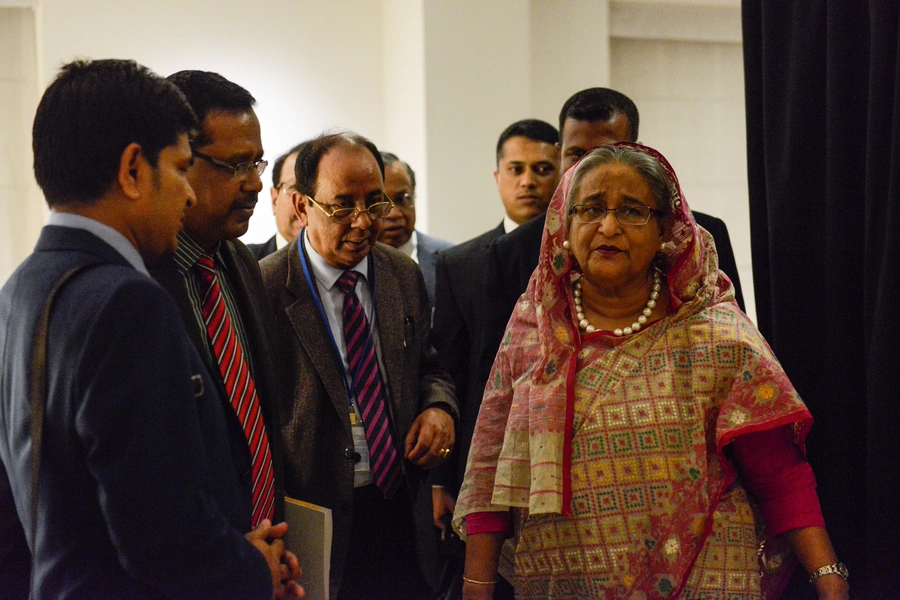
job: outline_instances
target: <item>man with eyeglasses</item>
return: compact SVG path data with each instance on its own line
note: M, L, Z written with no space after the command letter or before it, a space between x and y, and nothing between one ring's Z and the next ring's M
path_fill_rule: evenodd
M301 222L293 207L291 196L294 189L294 165L299 145L292 148L273 162L272 177L273 185L270 189L272 208L276 223L276 233L266 242L259 244L246 244L258 261L266 257L295 239L306 222Z
M453 247L452 243L423 233L415 229L416 222L415 191L415 174L409 164L399 159L395 154L382 151L381 155L385 166L384 188L387 198L393 203L393 208L383 220L378 240L399 250L417 262L424 278L430 304L434 303L435 274L435 263L439 254L444 250Z
M415 263L401 252L376 241L379 229L392 207L384 192L382 157L372 142L352 132L320 136L301 145L295 164L296 191L293 195L295 210L308 220L298 239L260 262L266 288L280 322L279 329L292 333L285 348L291 380L290 395L284 403L285 488L288 495L333 509L331 586L341 600L361 598L422 599L432 597L415 546L433 540L431 523L426 514L417 523L413 509L418 495L431 493L424 487L425 471L443 463L454 445L457 410L453 389L429 342L430 310L423 278Z
M193 342L231 407L231 454L238 467L242 482L252 497L253 525L263 521L280 522L283 518L283 492L277 382L274 370L277 332L255 257L237 238L245 233L262 187L261 176L267 165L263 155L259 121L252 107L256 102L247 90L215 73L199 71L182 71L167 78L182 90L197 116L201 126L191 143L194 160L186 174L198 200L185 212L184 229L178 235L178 247L174 256L158 264L150 272L176 300L183 320Z

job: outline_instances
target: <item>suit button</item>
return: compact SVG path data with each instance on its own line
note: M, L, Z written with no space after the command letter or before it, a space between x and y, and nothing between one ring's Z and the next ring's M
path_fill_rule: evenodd
M346 459L351 460L355 463L361 461L361 455L357 452L351 447L349 447L344 449L344 455Z
M252 484L252 474L250 470L247 470L241 475L240 480L243 485L248 486Z

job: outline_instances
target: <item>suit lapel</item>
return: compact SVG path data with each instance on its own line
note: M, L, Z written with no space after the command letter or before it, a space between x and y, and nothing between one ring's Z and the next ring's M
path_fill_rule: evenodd
M407 317L404 313L402 304L399 300L403 291L399 282L389 267L387 258L376 246L370 255L375 260L376 278L375 300L376 310L376 319L381 349L382 361L385 367L385 377L391 403L395 408L404 395L403 384L403 369L405 321Z
M333 404L349 431L349 420L348 416L349 400L344 380L343 370L340 365L340 359L332 345L330 329L317 308L315 297L305 277L300 260L298 244L296 240L291 243L288 253L287 276L285 286L296 300L286 308L286 314L310 361L316 370Z

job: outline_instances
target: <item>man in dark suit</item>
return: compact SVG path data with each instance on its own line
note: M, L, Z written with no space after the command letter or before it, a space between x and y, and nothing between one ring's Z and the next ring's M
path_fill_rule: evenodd
M382 221L378 241L396 248L417 262L424 278L430 304L434 306L435 270L436 259L441 252L452 247L452 243L423 233L415 229L416 220L415 201L415 173L408 163L402 161L394 154L387 152L380 152L385 166L384 185L385 195L395 205Z
M131 61L110 60L67 64L44 94L33 126L34 171L52 212L34 251L0 290L0 460L0 540L18 555L0 555L0 595L4 598L214 598L270 598L279 576L280 540L267 544L266 537L283 535L285 529L264 524L250 534L250 497L240 485L233 461L220 459L229 446L225 410L205 367L185 334L170 296L148 276L145 265L174 250L185 209L196 200L185 174L192 161L188 135L197 122L179 89ZM64 274L77 267L83 268L61 287L49 315L44 373L43 433L33 434L29 398L35 335L42 306ZM29 591L29 548L20 546L29 538L35 568ZM32 468L40 472L36 500L32 495ZM40 439L39 468L32 465L36 439Z
M245 89L215 73L184 70L169 77L184 93L200 120L200 132L191 145L195 160L187 175L197 196L197 203L187 210L176 253L157 264L150 272L175 299L189 335L212 373L223 396L229 399L234 409L229 416L233 442L232 453L241 466L242 480L254 496L254 524L266 519L283 519L283 490L277 406L279 390L274 369L276 364L272 342L276 335L274 318L263 287L257 261L237 238L246 231L262 185L260 177L265 167L259 122L253 109L254 99Z
M548 205L559 181L558 132L551 124L534 119L526 119L512 124L501 133L497 143L495 181L506 212L503 222L497 227L442 254L436 265L436 299L433 341L455 384L462 418L472 420L471 426L461 422L459 446L468 448L483 390L497 347L483 346L483 329L490 324L488 311L493 300L484 294L487 276L488 247L491 242L543 213ZM434 476L434 522L441 527L439 516L451 510L465 466L465 451L453 454L447 464L437 469ZM463 406L475 406L474 414Z
M266 242L259 244L246 244L258 261L273 253L295 239L304 225L294 211L291 196L294 190L294 164L299 146L295 146L275 160L272 171L272 180L274 185L269 189L272 202L272 208L276 223L276 233Z
M331 565L331 586L333 598L426 598L431 595L413 549L422 524L414 524L413 506L422 489L423 471L441 463L453 448L456 405L453 389L429 342L430 312L423 279L415 263L397 250L375 242L380 222L390 209L383 190L383 161L375 145L354 133L323 135L302 145L296 161L295 211L305 214L308 223L297 240L260 262L267 292L281 321L278 328L287 334L285 367L292 376L291 394L284 401L285 486L288 495L331 508L334 525Z

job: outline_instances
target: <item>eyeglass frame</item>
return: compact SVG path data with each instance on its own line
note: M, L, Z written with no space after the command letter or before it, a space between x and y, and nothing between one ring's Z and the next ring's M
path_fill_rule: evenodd
M356 207L339 207L333 210L329 213L325 207L329 207L334 205L326 205L319 202L310 195L306 195L309 200L336 224L351 224L364 212L371 221L379 221L385 217L395 205L386 195L382 194L383 201L376 202L361 210ZM337 221L334 214L341 210L352 210L352 216L347 220ZM377 218L370 212L373 207L384 204L388 205L383 215Z
M207 155L198 151L194 150L192 152L193 156L198 157L221 169L231 172L232 176L243 180L249 177L255 171L260 178L268 165L268 160L263 159L252 161L247 161L236 164L236 165ZM242 175L238 172L243 170L247 171Z
M393 199L389 198L385 195L386 198L391 202L393 206L403 209L415 209L415 193L405 192L397 195L404 197L405 201L401 203L394 202Z
M568 214L575 220L584 225L591 224L601 223L611 211L619 225L632 226L643 226L649 223L650 218L655 216L660 217L665 215L665 212L642 204L638 205L624 205L614 208L609 208L594 204L575 204L569 208ZM649 210L645 221L638 223L628 223L623 221L619 215L619 211L639 208ZM602 210L603 214L596 220L588 221L583 221L574 213L581 207L587 207Z

